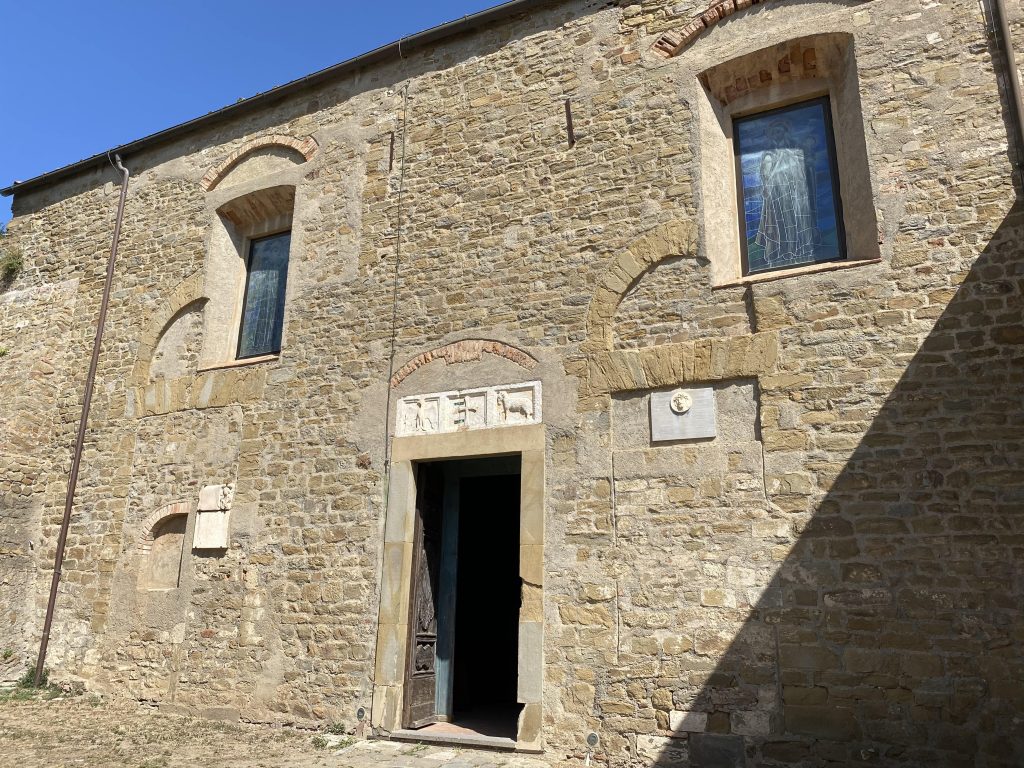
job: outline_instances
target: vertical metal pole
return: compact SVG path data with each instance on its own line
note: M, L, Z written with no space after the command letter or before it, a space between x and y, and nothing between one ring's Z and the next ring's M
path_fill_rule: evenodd
M64 555L79 472L96 373L111 290L128 186L129 172L122 164L120 156L116 156L116 166L123 174L122 185L101 303L90 363L85 385L82 410L75 443L65 502L64 513L58 540L47 608L35 672L34 685L38 688L41 684Z
M1018 141L1017 154L1019 167L1024 165L1024 102L1021 91L1015 53L1013 47L1005 0L993 0L1003 49L1007 80L1018 134Z
M564 103L568 144L569 148L573 148L576 142L576 139L571 108L571 100L567 98Z

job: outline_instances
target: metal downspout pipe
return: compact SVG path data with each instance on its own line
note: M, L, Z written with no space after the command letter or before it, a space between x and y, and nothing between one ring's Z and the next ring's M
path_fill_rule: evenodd
M110 253L108 260L105 281L90 363L85 385L81 415L75 443L65 502L63 518L58 538L55 560L46 613L35 672L34 685L38 688L41 684L56 600L78 478L102 340L108 308L127 193L129 172L123 165L119 155L115 155L116 167L122 174L121 189Z
M1006 70L1006 76L1014 109L1018 143L1018 168L1024 166L1024 101L1022 97L1016 60L1011 37L1005 0L993 0L994 7L1000 34Z

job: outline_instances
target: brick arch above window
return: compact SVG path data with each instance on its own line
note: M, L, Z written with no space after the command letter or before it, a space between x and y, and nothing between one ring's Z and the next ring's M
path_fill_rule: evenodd
M651 47L655 54L663 58L671 58L678 55L706 31L733 14L743 11L753 6L770 3L775 6L788 0L712 0L708 7L691 18L689 22L674 30L670 30L660 35ZM871 0L860 0L865 3Z
M143 524L143 534L139 544L140 564L138 576L138 589L161 591L178 588L185 549L185 540L191 504L184 502L176 502L160 508L147 517Z
M311 136L301 139L279 134L273 134L246 141L219 164L206 172L201 181L204 190L209 191L215 188L231 170L249 155L261 149L272 147L281 147L297 151L307 162L315 155L318 149L318 144Z

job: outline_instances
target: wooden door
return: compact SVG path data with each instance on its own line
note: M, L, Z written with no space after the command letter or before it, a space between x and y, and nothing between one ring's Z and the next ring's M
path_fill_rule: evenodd
M408 653L403 714L403 725L408 728L417 728L437 721L437 647L438 625L438 590L441 550L441 532L443 484L443 474L436 465L424 464L419 467L417 480L416 515L412 569L413 579L410 604Z

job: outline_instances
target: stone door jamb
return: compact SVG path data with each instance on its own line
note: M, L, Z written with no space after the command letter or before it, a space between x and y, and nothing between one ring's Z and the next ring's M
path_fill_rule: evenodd
M414 462L521 454L520 567L523 594L519 620L518 701L524 705L518 721L516 747L522 751L538 751L541 747L543 656L543 570L545 437L543 424L421 436L394 438L385 528L380 615L377 637L371 725L389 732L401 729L414 532L416 492Z

